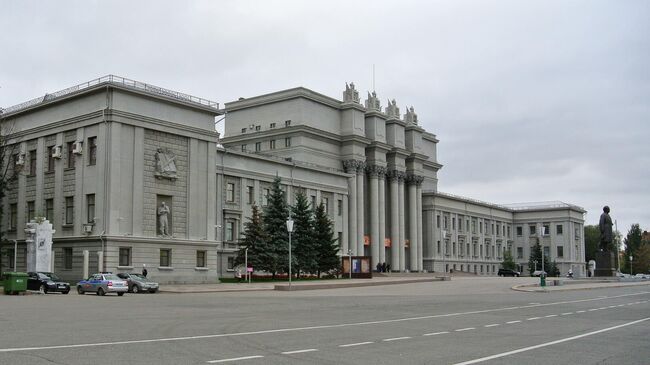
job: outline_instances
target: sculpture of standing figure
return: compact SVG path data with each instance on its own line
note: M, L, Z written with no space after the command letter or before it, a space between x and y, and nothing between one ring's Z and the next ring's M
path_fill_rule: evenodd
M159 231L160 235L165 236L169 236L168 216L171 212L169 207L168 207L164 201L163 201L158 209L157 216L158 214L159 226Z
M603 213L601 214L599 223L600 237L600 250L604 252L609 251L612 240L612 226L613 226L611 218L609 215L610 209L607 205L603 209Z

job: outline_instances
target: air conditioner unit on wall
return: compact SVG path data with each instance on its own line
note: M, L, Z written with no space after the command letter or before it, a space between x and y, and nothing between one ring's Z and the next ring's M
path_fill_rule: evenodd
M61 146L56 145L52 150L52 157L55 158L61 158L62 156L61 150Z
M81 141L77 141L73 143L73 148L72 153L80 155L82 152L83 151L82 146L83 142Z

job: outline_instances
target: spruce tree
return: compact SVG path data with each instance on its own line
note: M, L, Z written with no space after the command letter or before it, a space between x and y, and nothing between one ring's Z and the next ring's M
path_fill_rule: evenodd
M292 218L294 221L294 230L292 236L292 253L295 258L295 271L300 277L300 272L309 273L315 273L317 270L317 257L316 246L314 238L314 221L313 212L305 194L300 191L296 196L295 204L292 208Z
M281 188L281 181L279 177L276 177L273 182L267 200L267 204L264 208L262 217L263 227L268 244L263 265L263 269L271 273L273 280L278 272L287 271L288 267L288 234L286 224L289 215L289 211L285 199L285 195Z
M239 243L239 250L235 262L238 265L245 264L246 258L246 249L248 249L247 260L248 258L248 265L258 270L265 270L266 265L264 263L268 261L268 257L265 256L268 249L268 241L265 236L263 228L261 214L258 206L254 204L252 207L252 214L248 221L244 223L244 231Z
M531 247L531 253L529 257L528 266L529 271L531 276L535 270L535 261L537 261L537 270L542 270L542 249L539 240L535 245ZM549 267L550 269L549 263L548 256L544 255L544 270L548 273Z
M326 213L324 205L321 203L317 208L315 212L314 223L314 240L316 245L317 259L318 264L317 269L318 278L324 272L328 272L341 266L341 261L338 254L340 244L337 238L334 238L333 229L333 224Z
M505 250L504 252L504 256L503 261L501 264L503 269L515 270L516 266L516 264L510 251L509 250Z

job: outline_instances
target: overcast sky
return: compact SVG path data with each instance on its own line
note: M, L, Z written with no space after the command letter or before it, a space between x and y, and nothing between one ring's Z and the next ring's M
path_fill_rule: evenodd
M346 82L354 81L364 99L373 86L372 68L375 64L375 87L384 107L388 98L395 98L403 113L412 104L423 127L439 137L438 161L444 165L439 174L439 191L497 203L561 200L587 208L586 224L596 224L603 205L608 204L621 232L626 233L632 223L640 223L642 229L650 229L650 0L576 1L327 1L77 1L3 1L0 6L0 106L6 107L110 73L207 98L221 103L301 85L340 100Z

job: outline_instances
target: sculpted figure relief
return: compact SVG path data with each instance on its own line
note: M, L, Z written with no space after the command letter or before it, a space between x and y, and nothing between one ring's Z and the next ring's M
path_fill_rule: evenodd
M168 220L168 216L171 212L169 207L167 206L165 202L162 202L157 212L159 225L159 234L162 236L170 236L170 233Z
M601 214L599 223L600 237L600 251L609 251L611 244L613 240L612 235L612 221L609 215L610 209L607 205L603 209L603 213Z
M156 169L155 176L158 178L162 178L175 179L177 171L175 161L176 156L168 150L162 148L158 148L155 155L156 163Z

